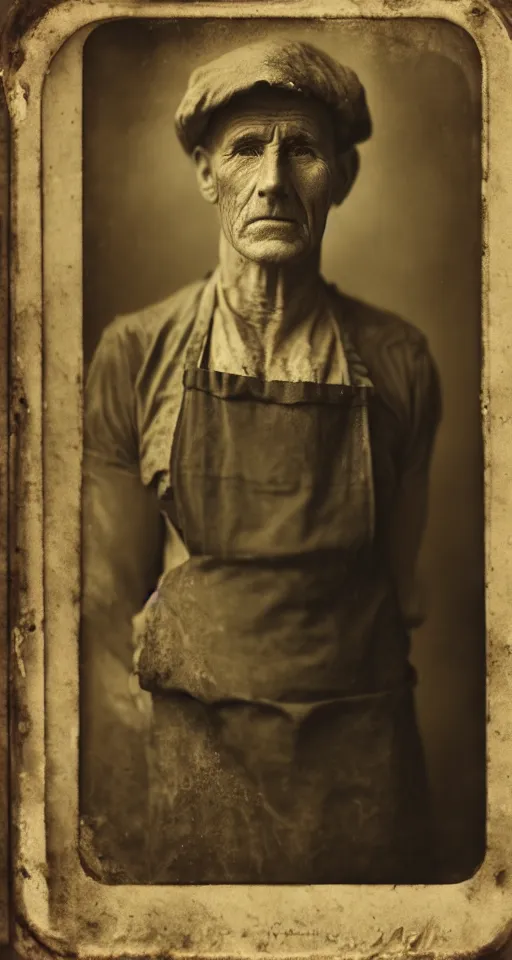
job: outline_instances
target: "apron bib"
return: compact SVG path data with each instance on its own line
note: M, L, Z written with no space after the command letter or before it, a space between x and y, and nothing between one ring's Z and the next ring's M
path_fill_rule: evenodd
M363 364L343 337L351 383L337 385L273 382L209 370L199 365L212 317L199 314L184 376L184 395L172 446L171 480L177 524L191 558L164 576L147 614L138 668L141 685L154 693L150 850L152 882L231 883L411 882L426 866L426 779L415 715L407 636L375 535L373 475L368 414L372 385Z

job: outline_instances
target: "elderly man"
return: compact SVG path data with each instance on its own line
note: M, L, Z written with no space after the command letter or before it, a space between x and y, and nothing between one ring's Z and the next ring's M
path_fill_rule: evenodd
M88 377L85 418L82 810L98 846L117 862L121 878L162 882L287 883L428 881L431 877L426 776L414 708L414 673L409 663L410 630L419 622L414 589L415 565L425 522L429 464L440 411L438 379L424 336L406 321L345 296L320 276L321 244L329 212L346 198L359 168L356 144L370 137L371 125L364 90L354 73L306 43L257 44L228 54L195 72L176 116L177 136L194 163L199 189L220 220L219 265L212 275L138 314L117 319L103 334Z

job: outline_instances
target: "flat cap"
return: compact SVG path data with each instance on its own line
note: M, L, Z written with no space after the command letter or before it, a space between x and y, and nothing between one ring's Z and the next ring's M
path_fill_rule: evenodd
M186 92L175 115L176 133L185 151L189 154L200 143L213 112L228 103L233 97L247 92L259 84L291 91L320 100L332 110L336 139L341 151L370 138L372 127L364 88L353 70L340 64L326 53L307 43L298 41L269 41L240 47L197 69L192 73Z

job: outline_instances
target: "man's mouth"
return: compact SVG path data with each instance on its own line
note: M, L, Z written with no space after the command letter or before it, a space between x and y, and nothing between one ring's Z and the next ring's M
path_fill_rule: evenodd
M252 218L249 222L250 224L260 222L287 223L296 223L295 219L290 217L280 216L268 214L268 215L261 216Z

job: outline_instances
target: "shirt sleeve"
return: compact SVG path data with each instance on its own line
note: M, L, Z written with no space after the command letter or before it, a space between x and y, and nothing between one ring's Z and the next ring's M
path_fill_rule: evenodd
M139 611L158 580L162 562L163 529L158 498L153 488L144 486L140 478L135 411L135 385L141 350L139 342L123 333L123 328L115 324L101 340L90 368L86 386L84 424L83 517L83 601L85 622L94 620L94 634L102 634L102 642L128 666L131 666L131 643L121 642L116 629L119 624L130 624L134 614Z
M87 454L113 466L136 469L138 449L135 410L135 386L139 367L142 361L143 347L135 333L128 331L118 319L104 331L93 357L86 379L84 421L84 449Z
M409 420L406 440L403 447L399 465L397 494L392 512L390 526L390 558L401 605L407 626L411 629L420 625L425 616L418 573L418 560L428 515L430 470L436 435L442 414L442 399L438 372L425 341L415 344L411 361L409 384Z
M158 580L162 562L163 528L157 495L153 489L144 486L140 478L135 410L135 386L142 350L140 341L128 335L117 321L101 339L89 371L85 390L82 510L82 594L80 651L81 659L81 811L89 819L105 824L106 834L96 835L96 849L101 848L103 864L113 861L126 879L136 882L138 866L142 861L147 817L145 807L146 747L145 738L149 724L149 699L135 685L132 670L132 618L139 611Z

